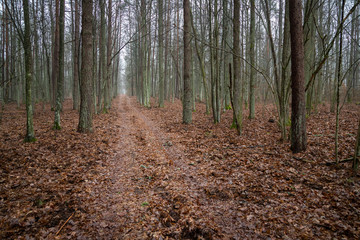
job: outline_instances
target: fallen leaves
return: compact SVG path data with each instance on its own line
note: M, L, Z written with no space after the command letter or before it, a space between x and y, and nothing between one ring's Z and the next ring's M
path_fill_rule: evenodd
M275 238L286 239L315 238L319 239L340 238L356 239L360 237L360 191L359 178L350 171L350 163L343 163L339 169L335 166L326 166L326 162L333 161L334 116L322 109L308 119L309 144L307 152L294 155L289 150L289 143L279 143L280 133L276 125L267 121L273 113L257 108L257 120L244 120L244 132L240 137L231 129L232 115L230 110L223 114L221 124L214 125L210 116L204 115L205 107L199 103L193 117L193 124L184 126L181 122L181 102L167 103L165 108L155 108L149 109L139 106L134 98L123 96L114 101L111 113L96 116L94 123L95 133L87 135L76 133L77 112L71 110L71 102L65 102L62 117L62 131L51 131L53 113L48 110L35 112L35 123L37 142L29 144L23 142L25 111L12 105L6 105L0 132L0 189L0 238L109 239L238 239ZM340 157L345 158L352 155L359 107L352 106L341 115Z

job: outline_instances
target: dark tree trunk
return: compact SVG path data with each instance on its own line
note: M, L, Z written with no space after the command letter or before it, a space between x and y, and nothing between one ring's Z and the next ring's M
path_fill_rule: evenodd
M35 138L33 126L33 110L31 102L32 98L31 96L32 74L32 51L31 46L30 25L29 8L29 4L28 0L23 0L24 23L25 23L24 39L23 43L25 55L25 68L26 76L25 74L26 84L26 103L27 123L26 134L25 138L25 142L33 142L36 140Z
M5 14L5 21L4 25L5 31L5 40L4 44L5 46L5 50L6 56L4 64L5 69L4 90L4 100L5 102L9 102L9 90L10 82L9 65L10 61L9 42L9 20L8 11L5 11L4 16Z
M190 40L191 42L190 30L191 32L190 4L189 0L183 0L184 16L184 34L183 38L184 44L184 57L183 72L184 86L183 109L183 123L188 124L192 122L192 87L190 75L191 67L191 45Z
M65 23L64 19L65 13L65 0L60 0L59 22L59 51L58 55L59 57L58 62L59 60L58 66L57 89L56 94L55 113L54 120L54 124L53 128L58 130L62 128L61 127L60 113L62 110L63 93L64 81L64 29Z
M92 132L93 101L92 97L93 91L92 74L93 76L93 52L92 25L93 17L92 13L93 9L93 0L82 0L82 5L83 9L82 14L82 48L81 55L82 59L80 81L80 112L78 130L80 132Z
M111 92L112 92L111 76L112 74L112 41L112 0L108 0L108 25L107 46L107 63L106 68L107 66L106 75L106 91L104 107L104 112L108 112L111 106L111 102L112 96Z
M251 10L250 19L251 17L250 24L250 52L249 50L250 63L253 67L255 64L255 0L250 0ZM249 119L251 119L255 118L255 70L252 66L250 69L250 74L249 95Z
M291 127L291 150L295 153L305 151L307 146L306 131L305 99L304 64L304 51L303 38L302 15L302 0L291 0L289 7L290 24L291 46L291 58L292 62L291 67L292 72L291 79L292 96L292 100Z
M73 81L73 109L76 110L79 108L79 4L78 0L75 0L74 4L75 6L75 25L74 36L74 56Z
M158 42L159 40L158 47L159 75L159 107L164 107L164 82L163 63L163 0L159 0L158 3Z
M240 136L242 129L242 89L240 75L240 60L239 56L240 52L239 42L240 26L240 0L234 0L234 4L233 29L233 50L234 52L233 57L234 81L233 86L234 84L233 91L233 107L234 115L233 124L237 131Z
M101 109L105 112L107 112L106 108L107 104L107 89L108 91L106 79L107 75L106 53L106 29L105 8L105 0L101 0L99 1L100 9L100 28L99 43L100 47L99 56L99 72L100 78L99 76L100 83L99 85L101 93L99 97L100 97L100 101L99 110L101 110Z
M56 3L55 12L55 33L53 42L52 57L52 102L52 106L55 106L56 102L57 83L59 68L59 43L60 39L59 35L59 0L56 0L55 5Z

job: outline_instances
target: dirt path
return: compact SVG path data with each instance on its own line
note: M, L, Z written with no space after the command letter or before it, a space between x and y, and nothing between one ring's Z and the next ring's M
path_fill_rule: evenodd
M107 160L106 165L103 169L103 174L107 175L108 181L99 183L95 180L88 183L91 192L94 196L93 206L89 208L93 210L93 215L89 215L88 219L96 219L92 223L97 230L97 237L110 238L135 239L168 237L175 238L195 238L199 237L210 238L220 236L214 219L222 214L213 212L214 202L208 201L204 202L204 190L201 186L206 179L194 173L186 159L184 146L178 144L174 145L170 135L162 131L157 124L150 120L136 107L136 103L127 96L123 96L113 103L119 118L114 130L120 135L119 141L114 143L113 149L114 155ZM209 227L209 221L213 225Z
M326 208L328 192L325 187L313 183L311 172L314 166L309 164L305 166L293 160L291 155L272 142L265 136L263 141L255 131L240 139L235 135L229 137L230 132L224 132L224 126L206 125L205 120L200 121L196 120L190 125L183 125L179 116L179 104L163 109L156 108L148 109L140 106L134 98L123 96L114 100L114 114L117 118L113 131L117 133L118 139L109 144L113 151L103 168L103 174L107 176L107 181L99 183L89 182L89 194L94 194L94 202L89 208L94 214L88 216L88 222L94 219L92 227L96 226L96 233L90 236L102 239L242 239L264 239L267 235L273 238L292 239L288 236L318 236L320 232L325 239L333 231L323 232L317 214L314 223L297 219L299 214L306 220L315 210L322 213L322 207ZM314 199L307 200L305 210L297 210L304 207L304 199L309 196L309 191L314 193ZM299 177L296 169L302 169L307 175ZM287 188L292 182L296 184L294 188ZM326 169L321 169L322 177ZM352 233L340 233L350 236ZM333 211L337 214L344 211ZM164 119L170 116L174 119ZM295 227L288 228L289 224Z
M86 183L90 195L93 195L93 204L87 208L93 213L87 216L87 220L97 232L93 234L100 238L104 238L142 239L150 237L157 231L155 224L159 219L154 218L154 212L151 212L154 206L162 201L165 193L170 188L175 191L185 191L186 186L167 186L159 186L159 177L171 179L169 169L174 168L173 163L176 163L177 168L181 168L179 161L183 158L182 152L171 146L171 141L167 140L165 135L161 133L154 123L146 119L132 104L128 96L123 96L114 102L115 114L118 115L118 121L113 130L119 135L119 141L112 143L113 151L114 155L107 159L105 166L101 169L103 173L108 181L104 182L99 182L95 179ZM84 229L84 236L90 236L85 231ZM153 178L157 178L155 182Z

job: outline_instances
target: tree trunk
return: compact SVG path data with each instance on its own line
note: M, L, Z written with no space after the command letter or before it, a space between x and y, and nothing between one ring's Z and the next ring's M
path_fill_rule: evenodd
M42 38L43 49L45 56L46 60L47 80L47 86L46 97L48 101L49 99L51 103L52 100L52 82L51 73L52 75L50 64L51 64L49 51L48 48L46 38L46 33L45 14L45 2L46 1L42 0L41 8L41 12Z
M340 26L339 47L339 56L337 66L338 64L337 71L337 75L336 80L337 78L336 89L336 117L335 138L335 155L336 163L340 162L339 161L338 156L338 139L339 127L339 123L340 105L339 107L340 101L340 88L342 84L341 67L342 69L342 52L343 36L342 32L343 28L343 24L342 24L344 16L344 14L345 0L342 1L341 10Z
M176 19L177 25L176 32L176 57L175 61L176 71L178 73L180 73L180 68L179 70L180 62L180 53L179 55L180 49L180 45L179 47L180 41L180 36L179 32L180 26L180 7L179 0L177 0L177 8ZM176 74L173 90L174 91L173 98L175 98L175 97L180 99L180 74Z
M184 31L183 35L184 49L184 53L183 74L184 86L183 109L183 123L188 124L192 123L192 88L190 75L191 67L191 31L190 4L190 0L183 0L184 20Z
M24 53L25 59L25 69L26 91L26 106L27 120L26 129L25 142L32 142L36 141L34 133L33 122L33 110L31 102L32 102L31 92L32 78L32 56L31 41L30 28L29 5L29 0L23 0L24 23L25 24L24 39L23 43L24 49L25 55Z
M164 107L164 83L163 64L163 16L163 0L158 0L158 48L158 57L159 71L158 76L159 74L159 107Z
M2 111L3 103L4 105L3 87L5 83L5 75L4 73L5 67L3 63L5 62L5 51L4 47L2 47L1 50L1 63L2 61L1 69L1 73L0 92L0 107L1 107L0 111ZM5 41L5 29L4 25L6 24L5 21L5 15L3 15L1 19L1 24L0 26L2 27L1 34L2 32L1 42L1 46L5 46L4 45ZM3 6L1 7L5 8L5 4L3 1ZM1 120L0 122L1 124Z
M99 109L102 109L103 112L106 113L106 106L108 105L107 100L108 93L107 80L107 73L106 52L106 29L105 8L105 0L101 0L99 1L100 7L100 37L99 35L100 40L99 42L100 46L99 65L100 85L101 93L100 98L102 99L103 105L98 105Z
M9 66L10 62L9 42L9 15L7 9L4 14L5 16L5 26L4 24L5 30L5 50L6 56L4 64L5 69L4 88L4 99L5 103L9 102L9 87L11 83L10 82Z
M79 13L79 0L75 0L74 3L75 7L75 11L74 32L74 49L73 76L73 108L74 110L78 110L79 106Z
M151 78L150 73L152 68L151 67L151 41L151 19L152 7L148 8L148 10L150 12L146 12L145 17L146 15L146 23L145 21L146 27L146 34L144 35L146 40L145 41L146 51L145 49L146 63L145 73L146 75L146 89L145 93L147 105L147 107L150 107L151 87Z
M218 39L219 35L218 18L217 14L218 8L217 0L215 0L215 3L208 1L208 22L209 28L210 62L211 96L212 110L214 123L220 123L220 114L219 109L220 111L219 89L219 71L218 48ZM214 4L214 27L212 27L212 10Z
M215 43L214 54L214 61L215 67L214 65L215 70L214 74L215 80L214 78L215 90L215 96L214 94L215 100L215 123L219 123L221 119L221 98L220 94L221 90L220 77L220 69L219 48L219 33L220 29L219 28L218 6L218 2L219 1L215 0L215 7L214 5L215 10L214 21L215 21L214 38Z
M81 81L80 90L80 113L79 118L78 131L83 133L92 132L93 101L92 97L93 89L92 79L93 71L93 62L92 25L93 17L92 13L93 9L93 0L82 0L82 5L83 9L82 14L82 42L81 60L82 58L81 70L80 83Z
M233 121L237 130L238 134L240 135L242 131L242 86L240 76L240 60L239 56L240 52L239 44L240 22L240 0L234 0L234 4L233 27L233 52L234 50L233 56L234 82L233 103L234 119Z
M107 46L107 62L106 67L107 67L105 79L106 83L106 93L104 97L105 98L104 107L104 112L108 112L111 106L111 102L112 96L111 91L112 93L112 83L111 79L112 73L112 59L111 61L112 55L112 0L109 0L108 5L109 5L108 10L108 25Z
M39 45L38 24L34 24L33 27L33 31L32 35L34 36L33 45L34 46L33 50L34 64L33 62L34 67L33 80L33 100L36 101L40 99L41 101L41 94L43 86L42 84L41 75L40 59L39 54ZM34 23L38 23L37 15L38 5L38 1L32 1L33 15L33 19ZM11 41L11 54L12 58L11 65L11 69L10 74L11 78L14 78L14 72L13 67L14 57L12 56L15 51L14 50L15 45L13 41ZM12 86L16 85L14 83L10 85ZM13 34L11 38L12 39L14 39ZM12 32L11 29L10 32Z
M206 76L204 60L203 54L200 52L200 48L198 42L198 38L197 40L198 35L195 27L192 14L191 15L191 21L193 32L195 36L194 40L195 42L195 46L197 57L199 62L202 80L204 88L205 101L206 107L206 114L209 114L210 112L210 105L209 98L207 81Z
M358 67L359 65L357 53L359 50L358 51L357 40L358 40L357 33L359 31L358 20L358 10L356 10L352 15L351 29L351 33L352 39L350 45L350 50L349 59L350 69L348 83L348 93L347 102L351 102L354 97L357 84L356 83L357 79L356 74L358 71Z
M254 51L255 45L255 0L250 0L251 9L250 26L250 52L249 50L250 63L253 67L255 63L254 58L255 60L255 49ZM249 111L250 109L249 115L249 119L251 119L255 118L255 78L254 80L255 74L255 69L252 67L250 67L250 81L249 88L250 86L249 93Z
M52 106L55 107L57 95L57 87L59 68L59 40L60 42L59 33L59 0L56 0L55 3L56 4L55 11L55 33L53 41L52 58Z
M147 23L146 6L146 2L145 0L141 0L140 10L141 16L141 20L140 27L141 31L140 52L140 62L141 60L140 69L140 79L142 87L142 102L145 107L150 107L149 84L149 80L147 76L147 43L148 45L147 38L147 26L146 21Z
M354 75L352 83L352 98L355 99L360 96L359 95L360 83L359 79L360 71L360 66L359 68L360 63L358 61L357 63L354 67ZM354 37L359 43L360 37L360 21L358 17L357 17L355 21L355 26ZM359 59L360 55L360 51L359 47L355 47L354 54L354 60L356 61ZM356 14L358 15L360 12L359 8L358 7L355 13ZM356 43L353 44L356 46Z
M304 22L304 38L305 60L305 82L308 83L311 77L315 63L315 23L316 25L315 19L316 15L315 14L315 8L314 4L317 4L312 0L307 0L305 5ZM306 110L308 115L310 115L312 110L313 95L314 89L314 80L306 92Z
M324 34L324 28L323 24L325 24L323 20L324 12L324 4L321 4L318 9L317 12L317 16L318 16L317 20L318 30L316 30L320 33L318 35L317 48L318 50L317 59L320 59L325 50L324 41L322 41L322 37ZM314 110L317 114L318 110L318 106L321 102L322 101L323 89L324 84L323 83L324 79L323 76L324 70L322 69L317 79L317 83L315 88L314 95L315 99L314 104Z
M92 27L93 55L93 86L93 100L94 114L98 114L101 109L101 74L100 70L98 70L98 64L100 65L100 61L98 62L98 55L99 41L98 43L99 38L97 29L98 27L97 21L93 20L92 23ZM93 19L97 19L97 4L96 2L93 6ZM79 53L79 57L81 53L81 51L80 50ZM79 50L80 48L80 42L79 44ZM99 69L102 69L101 68L99 65ZM81 75L81 70L79 72ZM80 69L80 65L79 63L79 67ZM80 78L79 76L79 80L80 82Z
M53 129L58 130L62 129L61 128L60 112L62 111L62 107L64 82L64 27L65 23L64 19L65 13L65 0L60 0L59 22L59 61L58 65L59 67L58 71L57 84L57 88L55 112L54 123Z
M291 108L292 106L291 121L291 150L295 153L305 151L307 146L306 131L305 101L304 64L304 50L303 39L302 16L302 0L294 0L290 1L289 8L290 24L291 46L291 57L292 63L291 67L292 73L291 79L292 97L292 101Z
M164 55L165 53L164 60L164 87L165 91L164 95L165 99L169 99L170 86L170 82L168 79L168 61L169 43L169 35L168 37L170 30L170 0L168 0L166 6L167 4L167 9L165 30L165 46Z
M230 47L227 43L231 41L231 35L229 30L231 26L231 12L229 12L229 0L224 0L222 1L223 9L223 15L224 17L222 27L223 27L222 42L221 46L223 50L221 60L222 58L222 88L221 86L222 91L221 95L223 96L224 110L228 110L231 109L230 97L229 88L229 79L230 79L229 75L228 66L231 60L231 55L227 52L231 51Z
M288 105L290 89L289 67L290 63L290 34L289 11L289 3L287 0L285 3L285 17L284 24L283 43L281 69L281 77L280 81L281 81L279 85L280 89L278 92L279 112L279 119L281 134L281 140L283 141L287 139L286 127L288 120Z

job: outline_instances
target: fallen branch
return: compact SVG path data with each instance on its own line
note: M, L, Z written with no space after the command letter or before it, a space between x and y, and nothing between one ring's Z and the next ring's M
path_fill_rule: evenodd
M63 228L67 223L73 216L75 212L73 213L72 214L61 227L56 234L57 236Z
M353 156L352 158L344 159L339 161L338 163L342 163L351 162L354 160ZM337 164L336 163L336 161L332 162L326 162L327 167L328 166Z

